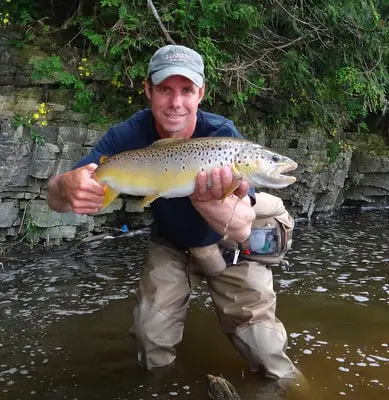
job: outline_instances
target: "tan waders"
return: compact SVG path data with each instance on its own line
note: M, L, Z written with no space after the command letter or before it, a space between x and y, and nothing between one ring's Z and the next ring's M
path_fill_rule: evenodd
M283 324L275 317L276 305L276 296L273 289L272 270L255 261L239 260L237 265L229 266L218 275L206 277L215 308L223 330L243 357L248 361L251 370L264 370L267 377L276 379L300 374L285 353L287 337ZM138 303L134 311L134 332L137 338L139 360L145 368L150 369L169 365L175 360L175 347L182 339L185 318L191 290L200 283L204 276L197 262L185 252L175 249L166 243L150 241L148 259L142 273L138 295Z

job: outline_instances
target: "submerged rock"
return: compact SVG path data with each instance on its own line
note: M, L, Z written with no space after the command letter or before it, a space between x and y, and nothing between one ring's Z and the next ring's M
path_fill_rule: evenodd
M221 376L215 376L207 373L208 385L208 393L209 397L213 400L240 400L240 397L231 383L227 380Z

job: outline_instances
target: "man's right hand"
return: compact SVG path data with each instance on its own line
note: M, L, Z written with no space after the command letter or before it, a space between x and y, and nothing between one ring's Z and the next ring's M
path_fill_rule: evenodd
M97 169L97 165L93 163L87 165L65 173L50 179L48 186L48 192L47 201L50 208L58 212L67 212L72 211L79 214L96 214L101 207L104 195L104 187L97 182L92 177L93 172Z

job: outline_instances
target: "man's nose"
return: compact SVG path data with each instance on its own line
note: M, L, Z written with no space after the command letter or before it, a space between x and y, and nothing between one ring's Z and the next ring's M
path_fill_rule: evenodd
M172 93L170 100L170 105L175 108L177 108L181 106L182 104L182 99L180 94L178 93Z

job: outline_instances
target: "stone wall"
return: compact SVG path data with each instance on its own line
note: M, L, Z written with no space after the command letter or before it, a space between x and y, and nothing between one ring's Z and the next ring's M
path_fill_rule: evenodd
M71 239L98 232L108 232L113 229L119 229L124 222L131 229L150 224L150 213L139 208L139 200L129 197L119 197L102 214L95 216L56 213L48 209L46 202L46 188L49 177L65 172L91 148L104 133L104 129L86 123L85 115L71 111L71 93L56 82L34 82L31 78L31 67L28 60L42 55L41 50L26 46L23 50L9 46L7 38L0 35L0 132L0 241L14 241L27 240L32 244L40 240L50 243L56 243L62 239ZM330 213L346 202L378 205L389 204L389 159L342 152L334 162L328 163L324 133L312 129L304 133L291 130L272 132L259 126L258 141L294 159L300 164L296 174L298 180L293 186L273 193L283 198L288 208L294 216L311 218L315 213ZM48 116L48 125L37 129L45 141L39 145L33 139L29 130L20 126L13 127L12 121L15 114L26 115L33 113L42 102L46 102L51 110ZM77 48L64 51L70 59L77 56Z
M387 206L389 203L389 157L375 156L370 154L354 153L352 159L352 161L349 172L349 178L345 184L344 197L344 201L348 204L362 204L376 206Z
M292 130L286 130L282 133L268 132L266 142L270 148L275 149L284 154L287 154L299 164L298 169L295 174L297 178L297 182L291 186L278 192L271 192L282 197L291 212L294 216L311 218L314 213L330 213L339 207L343 202L342 197L343 189L348 176L352 156L352 152L340 153L334 162L329 162L327 157L326 140L323 132L313 129L303 132L299 132Z
M130 213L131 218L128 222L129 228L136 228L151 221L149 214L138 207L139 200L134 198L116 199L104 212L97 216L77 215L73 213L61 214L51 211L46 204L46 186L50 177L67 171L82 157L104 132L91 129L81 126L57 126L51 125L40 132L45 140L43 144L38 145L32 140L29 130L22 127L12 128L11 117L3 116L0 120L0 240L17 240L27 233L27 239L35 243L39 238L56 243L58 238L70 239L85 235L89 232L101 232L104 228L113 227L120 228L118 220L127 221L119 212Z

